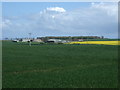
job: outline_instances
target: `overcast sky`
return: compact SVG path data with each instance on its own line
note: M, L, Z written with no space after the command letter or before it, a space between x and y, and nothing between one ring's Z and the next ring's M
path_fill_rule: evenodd
M36 3L30 2L15 2L17 3L11 2L4 2L2 5L2 18L3 20L1 25L0 26L2 26L2 32L3 38L7 37L9 38L13 38L28 37L28 33L32 33L32 37L51 36L83 36L87 35L92 36L92 35L97 36L104 36L108 38L117 38L118 36L118 7L118 3L108 2L110 3L94 2L75 2L77 3L69 2L65 2L57 3L59 2L54 3L50 2L34 2Z

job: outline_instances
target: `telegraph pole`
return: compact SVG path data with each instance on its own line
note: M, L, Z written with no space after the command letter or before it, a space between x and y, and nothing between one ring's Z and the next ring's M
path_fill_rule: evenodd
M29 37L30 41L29 42L29 46L31 46L31 34L33 33L29 33Z

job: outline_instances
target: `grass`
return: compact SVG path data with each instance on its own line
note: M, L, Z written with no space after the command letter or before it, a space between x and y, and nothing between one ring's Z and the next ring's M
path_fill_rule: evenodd
M30 46L26 44L22 44L10 42L8 41L4 41L2 46L3 50L3 78L2 82L3 88L116 88L118 80L117 76L118 72L117 66L118 62L117 58L118 56L118 46L97 45L46 45L34 45Z

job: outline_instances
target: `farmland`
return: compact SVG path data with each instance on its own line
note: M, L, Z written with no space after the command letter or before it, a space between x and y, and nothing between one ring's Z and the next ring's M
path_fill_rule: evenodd
M2 78L3 78L2 82L3 88L115 88L117 87L118 77L118 46L116 45L82 45L66 44L46 45L48 44L34 45L30 46L27 44L23 44L15 43L8 41L3 41L2 52L2 58L3 74Z
M66 44L96 44L109 45L120 45L120 41L86 41L82 42L70 42Z

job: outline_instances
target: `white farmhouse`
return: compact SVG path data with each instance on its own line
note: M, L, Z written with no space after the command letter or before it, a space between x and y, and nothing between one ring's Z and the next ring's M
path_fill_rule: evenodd
M33 42L44 42L40 39L34 39Z
M66 43L66 40L54 39L48 39L48 41L46 42L51 43Z
M22 42L27 42L31 41L31 39L22 39Z

